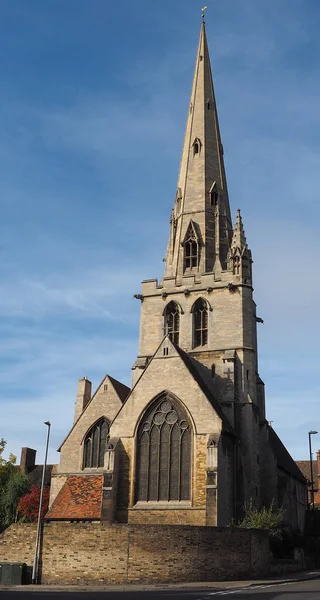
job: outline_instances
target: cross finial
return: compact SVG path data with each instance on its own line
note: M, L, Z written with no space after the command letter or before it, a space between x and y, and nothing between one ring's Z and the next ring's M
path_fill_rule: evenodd
M207 8L207 6L203 6L201 10L202 10L202 20L204 23L205 11Z

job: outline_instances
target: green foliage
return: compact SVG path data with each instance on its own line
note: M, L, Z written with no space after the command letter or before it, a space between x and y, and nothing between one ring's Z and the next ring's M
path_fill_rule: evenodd
M285 512L283 508L276 508L273 501L269 507L264 507L259 509L255 507L251 499L244 507L244 517L236 523L231 525L243 528L263 529L268 530L271 538L277 538L281 539L282 535L281 527L280 526L283 521Z
M5 460L2 455L6 445L6 441L2 438L0 441L0 532L16 520L17 509L20 498L29 490L30 484L28 476L19 470L15 465L15 457L12 455L9 456L9 460Z

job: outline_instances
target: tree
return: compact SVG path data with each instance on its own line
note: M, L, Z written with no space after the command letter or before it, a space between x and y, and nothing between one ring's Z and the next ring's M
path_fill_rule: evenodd
M20 471L15 464L16 462L16 457L10 453L8 461L3 458L3 452L6 446L6 442L2 437L0 440L0 532L16 520L18 503L20 498L29 490L30 486L29 478L25 473Z
M30 492L26 494L20 499L18 507L18 518L30 522L36 522L38 517L39 507L40 501L41 485L32 485ZM41 512L41 520L43 520L48 509L49 502L50 490L49 486L45 486L43 493L43 500Z

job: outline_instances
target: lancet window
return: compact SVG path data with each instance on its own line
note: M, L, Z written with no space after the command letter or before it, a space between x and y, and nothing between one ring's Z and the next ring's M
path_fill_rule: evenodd
M209 192L210 201L210 205L212 206L216 206L218 204L219 196L218 190L216 184L217 183L214 183L211 188Z
M195 138L194 142L193 143L193 156L200 153L201 149L201 142L199 138Z
M169 336L170 340L175 344L179 344L180 315L179 306L172 300L167 306L164 312L164 334Z
M208 340L208 306L205 300L200 297L195 303L193 309L193 345L194 347L207 345Z
M187 415L178 402L172 400L169 395L163 394L160 400L153 403L143 418L138 428L136 494L136 500L153 502L164 501L177 501L190 500L191 470L191 428Z
M90 429L85 438L84 445L83 468L104 467L104 457L109 431L109 424L105 419L101 419Z
M193 226L190 224L183 244L184 246L184 268L187 269L198 267L199 263L199 245L196 233Z

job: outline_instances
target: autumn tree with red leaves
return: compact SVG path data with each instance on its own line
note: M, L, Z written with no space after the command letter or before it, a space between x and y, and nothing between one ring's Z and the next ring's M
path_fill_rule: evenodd
M31 491L22 497L19 502L18 508L18 512L19 520L22 520L30 522L36 522L38 518L38 514L40 501L41 485L32 485ZM50 494L50 490L49 486L45 486L43 493L43 500L41 514L41 520L43 520L48 510L49 498Z

